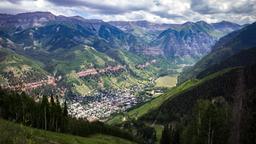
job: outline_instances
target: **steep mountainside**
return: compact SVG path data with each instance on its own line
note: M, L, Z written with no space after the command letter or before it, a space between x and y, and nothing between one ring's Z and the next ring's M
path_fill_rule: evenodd
M217 42L213 48L212 52L206 56L201 60L194 66L188 69L182 73L179 79L180 83L190 78L196 77L199 73L212 66L220 63L230 57L234 55L243 50L255 47L256 45L255 37L256 31L256 22L252 24L245 27L240 30L233 32L222 38Z
M214 65L201 72L197 75L197 78L202 78L208 75L218 71L222 70L226 68L233 67L243 66L247 66L256 64L256 47L244 50L243 50L237 54L234 55L228 58L220 63Z

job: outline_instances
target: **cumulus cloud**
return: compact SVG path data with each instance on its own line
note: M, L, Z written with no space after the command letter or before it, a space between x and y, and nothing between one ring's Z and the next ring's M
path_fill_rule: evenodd
M16 13L30 11L49 11L55 14L60 15L72 16L77 15L87 18L98 19L102 19L106 21L120 20L124 20L128 21L133 20L147 20L152 22L173 23L182 23L188 21L195 21L204 20L208 22L216 22L218 21L227 20L241 24L254 22L256 19L256 0L0 0L0 13Z

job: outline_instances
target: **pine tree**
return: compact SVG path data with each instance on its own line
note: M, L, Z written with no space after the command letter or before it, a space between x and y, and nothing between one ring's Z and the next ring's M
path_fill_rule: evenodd
M42 122L42 129L43 127L46 131L48 128L49 114L49 103L47 97L48 96L43 96L42 103L41 104L41 108L42 114L41 112Z
M62 122L62 116L63 118L62 113L62 109L60 105L60 103L58 99L58 96L56 99L56 114L55 127L55 131L60 131L60 127Z
M170 130L167 124L165 127L164 125L164 131L163 129L162 136L160 142L160 144L171 144L170 139Z
M61 127L63 131L66 131L68 123L68 109L66 101L64 103L63 114L61 120L62 118L62 122Z

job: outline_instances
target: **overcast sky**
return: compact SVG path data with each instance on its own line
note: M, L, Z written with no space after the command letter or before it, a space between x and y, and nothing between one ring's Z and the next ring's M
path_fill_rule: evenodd
M153 22L164 23L182 23L188 21L196 21L203 20L209 22L216 22L224 20L238 23L242 24L247 23L251 23L256 21L256 0L0 0L0 13L9 13L14 14L23 12L42 11L48 11L54 14L59 15L71 16L78 15L88 19L101 19L105 21L112 21L121 20L128 21L141 20L145 20Z

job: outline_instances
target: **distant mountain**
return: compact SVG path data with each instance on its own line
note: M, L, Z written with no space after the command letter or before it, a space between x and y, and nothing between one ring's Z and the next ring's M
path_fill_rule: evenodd
M213 50L206 56L192 67L184 71L181 75L179 80L182 82L188 79L195 77L200 73L209 68L215 65L217 65L226 60L230 57L240 52L240 51L255 47L256 47L256 40L255 42L256 36L256 22L252 24L247 26L241 29L242 30L235 31L229 34L222 38L213 46Z
M212 23L211 25L216 29L225 31L229 32L228 31L230 32L231 31L237 30L241 28L241 25L240 25L226 21L222 21L217 23Z
M182 24L158 24L145 21L135 21L129 22L121 21L109 22L111 24L127 32L129 32L136 36L141 38L144 43L145 41L145 46L141 48L141 47L135 49L135 51L149 55L162 55L169 58L188 59L189 62L192 59L198 59L209 52L210 52L211 48L219 38L233 31L241 28L240 25L229 22L224 22L209 24L203 21L200 21L195 23L189 22Z
M5 36L15 43L23 45L23 47L30 48L43 47L48 50L52 51L61 48L71 48L83 44L91 46L102 52L104 52L112 48L122 48L130 51L147 55L152 55L154 56L161 55L168 58L174 58L178 57L182 59L187 58L198 59L210 51L212 45L222 36L232 31L240 28L242 26L228 22L223 22L211 24L202 21L194 23L190 22L182 24L158 24L145 21L132 21L128 22L122 21L104 22L100 20L90 19L86 19L77 16L73 17L56 16L48 12L32 12L30 13L23 13L15 15L1 14L0 17L0 34Z
M32 47L38 44L51 50L61 48L70 48L77 45L81 44L85 44L93 46L100 51L104 51L110 48L119 48L128 49L136 47L136 39L132 34L126 33L115 27L111 25L100 20L87 20L80 17L74 17L56 16L50 13L46 12L37 12L33 13L25 13L14 15L0 15L0 30L4 33L8 35L13 42L20 44L22 44L27 47Z

